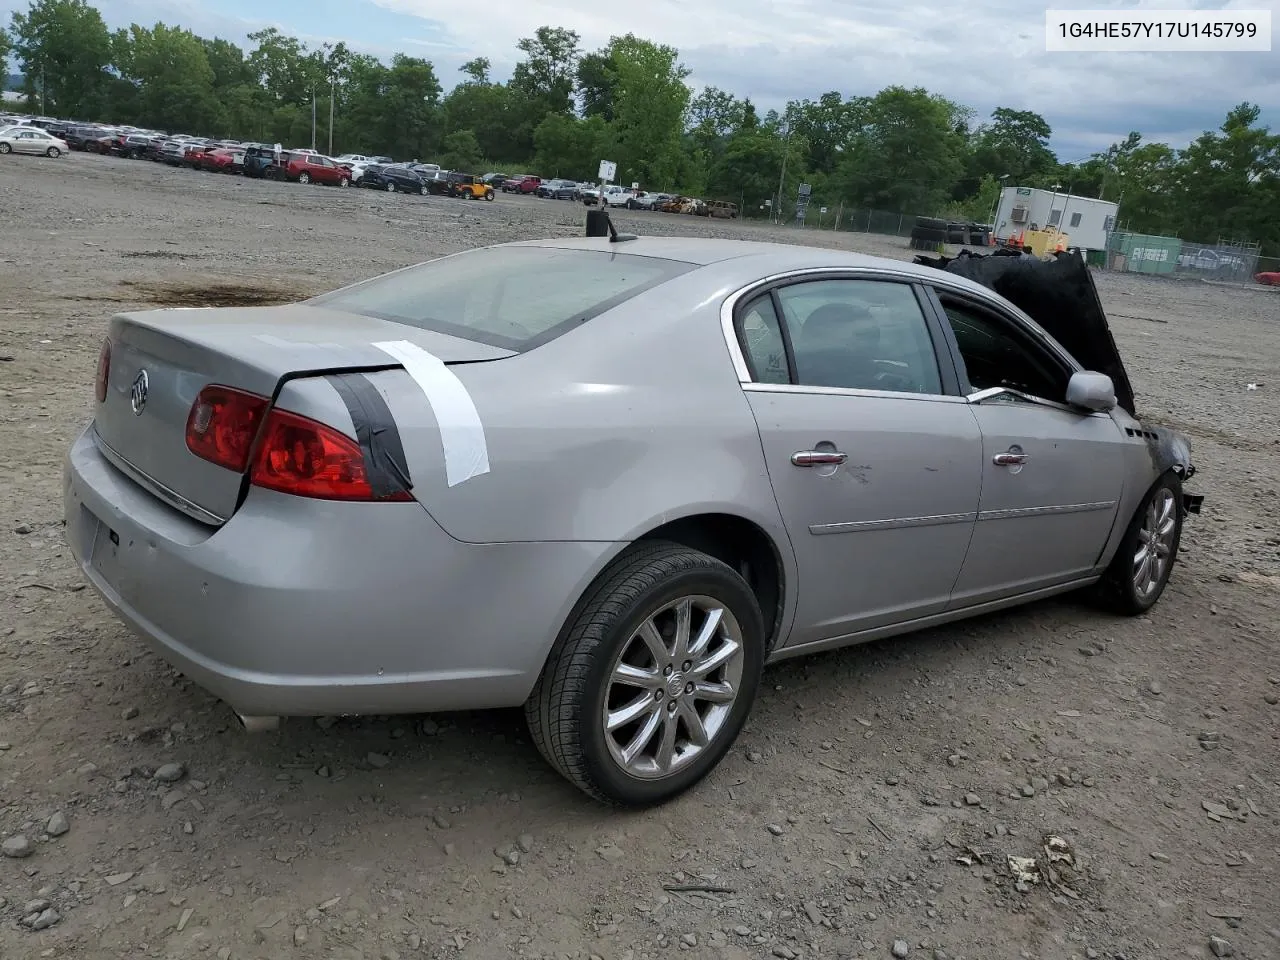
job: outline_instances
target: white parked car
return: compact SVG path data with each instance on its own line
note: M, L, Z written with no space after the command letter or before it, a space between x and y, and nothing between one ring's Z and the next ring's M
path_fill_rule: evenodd
M0 154L19 153L42 155L57 158L70 151L67 142L37 127L32 126L10 127L0 132Z
M626 207L635 192L627 188L625 188L620 185L606 185L604 188L604 199L607 206L614 207Z

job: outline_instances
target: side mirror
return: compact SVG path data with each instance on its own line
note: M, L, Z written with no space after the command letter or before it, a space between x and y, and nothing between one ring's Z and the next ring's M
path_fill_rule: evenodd
M1118 404L1113 382L1109 376L1097 372L1083 371L1074 373L1068 383L1066 394L1066 403L1070 406L1094 412L1108 412Z

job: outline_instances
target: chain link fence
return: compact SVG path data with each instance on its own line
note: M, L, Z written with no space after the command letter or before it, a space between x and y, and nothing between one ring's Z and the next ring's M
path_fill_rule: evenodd
M1173 237L1118 231L1109 235L1106 251L1100 251L1095 265L1107 271L1143 274L1241 285L1274 282L1270 276L1280 267L1276 258L1261 257L1258 244L1228 240L1198 241Z
M1106 249L1088 251L1087 258L1091 266L1110 272L1138 273L1243 285L1258 284L1280 287L1280 257L1260 257L1259 244L1224 240L1200 242L1178 238L1119 231L1109 234ZM812 201L805 212L804 228L866 233L908 238L917 222L917 214L847 206L842 204L826 205ZM799 221L792 216L788 225L799 226Z

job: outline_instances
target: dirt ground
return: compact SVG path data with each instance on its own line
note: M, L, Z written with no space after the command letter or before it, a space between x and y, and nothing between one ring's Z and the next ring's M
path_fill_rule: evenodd
M143 649L80 579L61 536L61 458L90 412L93 371L106 320L116 310L166 303L249 302L303 296L459 248L503 240L582 232L582 206L501 196L492 204L271 184L77 154L59 161L5 157L0 174L0 840L30 856L0 858L0 958L405 958L885 957L1055 960L1071 958L1280 957L1280 423L1280 297L1273 291L1106 275L1097 278L1144 413L1189 433L1207 503L1186 528L1182 558L1163 601L1145 618L1114 620L1068 599L773 668L741 741L702 787L658 811L619 814L590 803L540 761L516 713L286 722L278 734L246 735L225 708ZM898 238L785 230L656 214L618 215L621 230L780 238L910 257ZM1040 857L1047 837L1061 838L1071 855L1046 882L1018 885L1007 858Z

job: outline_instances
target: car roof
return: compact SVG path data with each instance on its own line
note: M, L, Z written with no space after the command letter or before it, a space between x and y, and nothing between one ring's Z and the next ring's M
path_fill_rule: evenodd
M612 242L607 238L578 237L519 241L502 246L537 246L589 250L661 258L702 266L725 261L745 258L777 260L780 269L831 268L891 268L896 272L935 279L943 273L937 269L904 261L839 250L776 242L668 236L643 236L620 243Z
M722 279L745 284L772 275L802 270L843 269L878 271L969 292L985 299L1000 298L988 288L972 280L929 266L901 260L827 248L775 242L668 236L642 236L623 242L612 242L609 238L581 237L519 241L498 245L504 247L544 247L590 251L668 259L700 267L722 264L725 269Z

